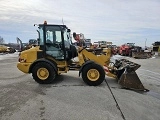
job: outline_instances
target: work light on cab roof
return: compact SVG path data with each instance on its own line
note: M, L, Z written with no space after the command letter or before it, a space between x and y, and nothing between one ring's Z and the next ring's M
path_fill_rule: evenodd
M44 21L44 25L47 25L47 21Z

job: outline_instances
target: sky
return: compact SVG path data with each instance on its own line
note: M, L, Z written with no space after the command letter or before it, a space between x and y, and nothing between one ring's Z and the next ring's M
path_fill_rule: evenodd
M116 45L121 45L125 43L135 43L135 45L143 46L151 46L156 41L160 41L160 0L0 0L0 36L4 39L6 43L16 43L16 37L18 37L24 42L28 42L29 39L37 39L38 35L36 31L38 29L33 24L42 24L46 20L48 24L62 24L62 18L65 25L70 28L72 32L80 33L84 34L85 38L89 39L93 42L100 41L106 41L111 42Z

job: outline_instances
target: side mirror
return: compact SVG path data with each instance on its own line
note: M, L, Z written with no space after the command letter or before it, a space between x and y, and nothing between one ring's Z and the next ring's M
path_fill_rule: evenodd
M76 32L73 32L73 37L76 38Z
M67 32L71 32L71 30L69 29L67 29Z

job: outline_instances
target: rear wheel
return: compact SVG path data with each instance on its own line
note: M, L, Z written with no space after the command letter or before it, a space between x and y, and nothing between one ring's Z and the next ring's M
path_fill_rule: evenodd
M45 62L42 62L38 63L33 67L32 72L33 79L37 82L41 84L47 84L52 83L55 79L57 74L56 73L56 72L53 67L49 64Z
M104 80L105 78L105 74L104 69L99 65L94 63L92 64L85 65L83 69L82 70L82 78L85 83L91 86L97 86L101 84Z

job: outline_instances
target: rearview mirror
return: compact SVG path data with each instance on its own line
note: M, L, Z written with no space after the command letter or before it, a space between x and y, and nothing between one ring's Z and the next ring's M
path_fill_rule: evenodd
M67 32L71 32L71 30L69 29L67 29Z
M73 37L76 38L76 32L73 32Z

